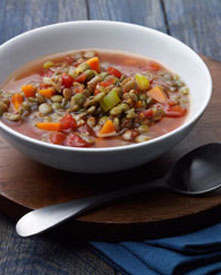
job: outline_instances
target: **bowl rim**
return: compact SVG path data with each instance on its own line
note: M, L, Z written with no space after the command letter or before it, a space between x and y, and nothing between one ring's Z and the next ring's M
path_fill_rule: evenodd
M144 142L125 145L116 146L110 147L92 147L94 148L86 147L72 147L53 144L44 142L34 138L27 136L16 131L0 121L0 128L12 135L27 142L49 148L54 149L67 151L80 152L92 152L96 153L118 151L131 150L156 143L166 139L187 128L201 117L205 110L211 98L212 92L212 80L211 75L207 66L198 54L192 49L184 43L177 39L167 34L152 28L131 23L122 22L106 20L79 20L75 21L71 21L51 24L33 29L20 34L12 38L0 45L0 50L6 47L17 40L39 32L40 31L51 30L55 28L60 27L71 25L76 25L99 24L104 26L107 25L118 25L143 31L151 32L166 39L169 39L174 42L189 50L195 57L207 75L208 81L208 92L201 107L196 114L191 117L188 121L185 120L182 124L173 130L167 133L160 136Z

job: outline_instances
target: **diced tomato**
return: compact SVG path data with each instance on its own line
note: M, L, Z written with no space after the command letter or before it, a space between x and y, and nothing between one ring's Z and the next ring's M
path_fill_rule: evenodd
M122 74L120 71L115 68L111 67L108 67L107 70L108 73L117 77L120 78Z
M39 89L45 89L51 86L51 85L43 83L40 83L39 85Z
M178 105L177 104L177 103L173 101L169 101L166 103L170 106Z
M62 76L62 83L66 88L70 88L72 86L73 82L74 81L72 77L66 73L63 73Z
M52 77L53 73L51 70L46 70L48 71L43 71L42 76L46 77L50 77L48 78Z
M74 88L74 93L82 93L84 89L82 86L78 86Z
M151 61L148 63L148 68L147 69L154 71L158 71L162 69L161 65L155 62Z
M153 115L153 110L152 109L148 109L144 111L143 112L144 116L148 118L151 118Z
M131 137L132 139L136 138L139 134L139 132L135 130L132 130L132 134Z
M127 93L128 92L123 86L123 94Z
M185 115L187 111L184 107L183 109L180 105L173 105L175 106L170 106L165 109L165 113L167 117L181 117Z
M109 86L115 83L115 80L112 78L105 80L99 83L100 86L105 87Z
M69 129L76 129L77 125L76 121L75 120L72 116L71 114L66 114L60 121L62 130Z
M99 90L95 90L94 93L94 95L96 95L100 93L100 91Z
M73 64L74 60L75 59L71 56L69 55L65 57L65 62L66 60L69 65Z
M84 73L82 73L82 74L78 76L75 80L77 82L81 83L85 82L86 78L86 74Z
M65 145L67 146L76 147L86 147L90 145L89 143L88 143L78 135L74 133L70 133L67 137L65 141Z
M58 132L52 132L51 134L50 132L49 139L51 143L60 145L63 144L64 140L65 142L66 136L64 133Z
M94 134L93 130L86 122L85 124L79 127L78 127L77 131L81 134L95 135Z

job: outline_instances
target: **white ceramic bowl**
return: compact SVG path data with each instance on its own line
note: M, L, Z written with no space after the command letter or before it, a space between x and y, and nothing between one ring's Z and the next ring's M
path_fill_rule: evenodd
M74 22L61 23L40 28L24 33L12 39L0 46L0 58L1 62L0 77L0 84L4 80L16 69L28 62L41 56L63 51L86 48L116 49L144 55L158 61L178 74L184 81L190 89L191 97L191 102L190 111L185 123L173 131L147 142L126 146L106 148L74 148L55 145L42 142L23 135L13 130L1 122L0 125L1 132L8 141L32 159L49 166L68 171L96 173L109 172L120 170L136 166L152 160L164 153L168 150L173 147L187 135L195 125L207 106L211 96L212 86L211 76L206 66L199 56L187 46L179 41L163 33L152 29L131 24L109 21L78 21Z

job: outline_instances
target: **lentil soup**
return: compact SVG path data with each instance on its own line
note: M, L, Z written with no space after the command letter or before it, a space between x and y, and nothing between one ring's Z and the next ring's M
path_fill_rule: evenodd
M189 106L189 89L177 74L170 71L158 63L145 57L114 51L92 50L60 53L41 58L24 66L15 72L1 85L0 94L0 113L3 122L15 130L25 135L50 143L75 147L108 147L125 145L147 141L171 131L180 126L185 120Z

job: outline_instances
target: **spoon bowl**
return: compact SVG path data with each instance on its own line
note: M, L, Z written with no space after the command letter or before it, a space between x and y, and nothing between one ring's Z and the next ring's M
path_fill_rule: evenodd
M183 194L190 195L198 195L207 193L217 189L220 187L221 179L221 144L217 143L209 144L197 148L180 158L174 165L170 172L163 178L158 179L148 183L135 185L108 193L92 197L88 197L79 200L75 200L68 202L49 206L32 211L22 217L16 224L16 230L17 234L23 237L27 237L41 233L63 222L68 219L76 217L108 202L138 193L161 187Z
M221 144L217 143L213 143L199 147L180 158L174 165L169 178L167 184L171 189L180 193L191 195L197 195L209 192L214 190L220 187L221 183Z

